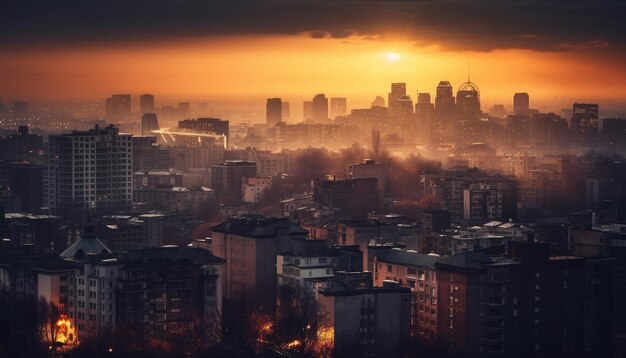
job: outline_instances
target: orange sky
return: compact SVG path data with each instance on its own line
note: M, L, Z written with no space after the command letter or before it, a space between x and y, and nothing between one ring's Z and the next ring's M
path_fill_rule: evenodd
M596 56L584 55L577 51L541 52L526 50L500 50L489 52L465 52L443 51L434 46L418 47L409 41L400 40L330 39L313 39L304 35L251 37L235 36L162 43L123 45L100 44L92 47L43 48L0 53L0 96L7 98L102 98L114 93L152 93L161 97L220 98L261 98L278 96L295 101L323 92L329 96L347 96L351 107L366 105L377 95L386 95L390 82L406 82L409 94L415 97L415 90L433 92L439 80L450 80L455 88L467 78L467 66L471 62L471 78L480 87L484 106L499 102L508 105L514 92L528 91L536 101L549 101L556 97L590 100L626 98L626 73L618 57L607 56L600 50ZM399 59L389 60L388 53L399 54Z

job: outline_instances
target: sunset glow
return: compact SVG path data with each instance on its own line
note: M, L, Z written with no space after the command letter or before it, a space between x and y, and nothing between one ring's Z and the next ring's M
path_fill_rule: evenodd
M315 39L299 36L233 36L172 42L151 42L139 44L104 44L89 46L56 48L44 47L6 52L0 56L0 94L37 98L94 98L117 92L140 93L149 90L162 97L221 98L262 98L277 94L295 100L306 98L312 93L326 91L333 95L350 96L352 106L368 104L376 94L384 94L389 82L407 81L409 93L414 94L416 90L432 92L439 81L445 78L458 87L467 77L467 64L471 59L473 80L483 89L482 97L486 104L510 100L511 93L527 88L533 88L534 99L541 102L552 102L555 93L570 98L618 99L626 97L626 73L620 70L620 62L615 58L563 51L499 50L488 52L446 51L435 46L419 47L409 40L367 40L359 38L337 39ZM392 52L380 50L389 47L398 49Z

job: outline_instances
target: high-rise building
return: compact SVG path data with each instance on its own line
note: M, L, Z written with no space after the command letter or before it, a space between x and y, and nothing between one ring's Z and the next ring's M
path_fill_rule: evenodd
M342 116L346 116L347 112L347 99L344 97L333 97L330 101L330 108L331 118L335 119L334 118Z
M480 100L480 93L478 87L472 82L468 81L462 85L457 92L456 102L458 111L460 115L462 120L474 121L479 119L481 113Z
M515 93L513 98L514 104L514 113L517 115L524 115L528 114L530 108L529 105L529 97L528 93Z
M150 94L144 94L140 96L140 112L141 114L150 113L155 113L154 96Z
M615 306L610 304L611 289L610 278L603 280L592 271L601 267L580 257L570 256L549 256L550 244L535 242L511 242L511 258L491 258L483 252L464 252L439 260L435 265L437 272L437 323L439 336L445 339L449 349L461 352L463 357L502 356L515 355L533 357L542 357L558 352L565 356L574 356L587 349L595 339L590 332L595 327L587 324L605 313L612 314ZM605 332L610 331L609 323L600 328ZM595 300L606 303L605 307L598 306ZM610 354L593 355L582 356L610 356ZM554 335L548 332L561 332Z
M393 117L398 114L397 108L398 109L400 105L398 102L402 96L406 96L406 83L391 83L391 91L388 95L388 101L389 115Z
M370 159L363 159L361 163L357 163L349 165L348 177L349 179L372 178L376 178L377 180L378 188L381 193L384 193L386 189L386 165L382 163L378 163L374 160Z
M412 117L413 113L413 102L411 96L405 95L400 97L397 101L396 106L396 116L401 119L408 119Z
M148 112L150 113L145 113L142 115L141 130L141 134L145 136L146 135L153 135L152 131L159 130L160 128L158 123L158 119L156 114L154 113Z
M268 98L266 104L266 123L269 128L273 127L278 123L282 122L282 102L281 98Z
M381 96L377 96L371 103L371 107L385 107L385 101L383 97Z
M288 102L284 102L284 100L281 104L282 114L282 120L283 122L287 122L289 120L290 116L290 103Z
M411 250L401 250L391 249L389 250L382 250L375 256L374 273L375 282L377 287L383 287L386 280L393 280L410 289L412 297L411 321L411 335L433 341L437 338L437 288L435 264L440 257L421 253Z
M430 116L434 109L434 105L431 102L431 98L430 93L417 93L417 102L415 105L415 113L419 121L423 121L428 120Z
M131 111L131 96L126 94L120 94L116 95L113 95L105 100L105 119L111 121L118 121L127 119L130 115Z
M314 96L312 103L313 121L317 123L324 123L328 122L329 118L329 111L328 100L324 94L318 94Z
M435 104L435 108L437 112L445 114L449 114L453 112L455 107L455 99L453 94L453 90L452 86L449 81L441 81L437 87L436 91Z
M337 272L332 286L321 291L319 297L322 332L327 332L334 343L334 352L339 356L391 357L397 355L399 343L410 336L411 290L394 281L385 281L382 287L374 287L371 272Z
M313 119L313 102L311 101L304 101L303 104L303 121L309 121Z
M599 120L598 112L599 107L598 104L573 103L573 116L570 125L570 129L576 134L584 135L598 132Z
M217 194L228 198L233 201L240 201L242 198L242 179L245 177L257 177L257 172L256 163L252 162L237 160L226 160L220 164L212 165L211 168L211 187L215 190Z
M54 211L60 213L80 214L92 210L103 213L118 212L130 209L132 202L132 134L119 134L119 129L112 126L101 128L96 125L94 129L58 135L50 135L49 140L50 148L46 178L48 183L45 188L46 204Z
M275 296L277 281L276 255L287 251L291 239L306 239L308 231L285 218L268 218L256 215L243 215L234 217L212 228L213 241L212 250L215 255L226 260L224 275L225 288L224 297L228 299L254 299L269 306L268 309L272 310L275 304Z

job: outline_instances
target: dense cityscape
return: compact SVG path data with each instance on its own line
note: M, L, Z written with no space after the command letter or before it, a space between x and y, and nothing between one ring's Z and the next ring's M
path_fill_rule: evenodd
M227 119L206 117L206 102L159 106L154 95L113 95L104 101L104 114L91 120L29 111L28 103L17 100L3 107L2 126L0 282L2 293L4 355L18 357L20 352L74 356L111 354L249 356L557 356L599 357L623 354L626 320L624 276L626 232L626 119L600 117L599 104L577 103L557 114L532 109L529 93L514 93L512 111L502 104L483 112L478 85L468 81L455 92L449 81L440 81L433 95L420 91L414 104L403 83L392 83L387 98L376 96L369 108L348 109L347 98L318 94L304 104L299 122L290 115L291 104L274 97L266 100L265 123L231 122Z
M57 1L23 0L0 5L0 358L150 357L319 358L344 357L417 358L626 358L626 42L623 35L626 6L622 1L408 0L158 0Z

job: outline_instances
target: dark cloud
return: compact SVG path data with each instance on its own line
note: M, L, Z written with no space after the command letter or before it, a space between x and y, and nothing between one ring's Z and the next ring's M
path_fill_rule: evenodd
M626 16L626 3L622 0L406 0L65 0L4 0L9 2L0 6L0 48L17 45L54 44L58 42L72 44L112 41L132 41L168 39L191 36L248 35L279 35L304 33L314 38L345 38L356 35L366 38L383 38L397 34L413 38L418 45L438 44L447 49L486 51L505 48L553 49L578 48L626 48L623 20Z

